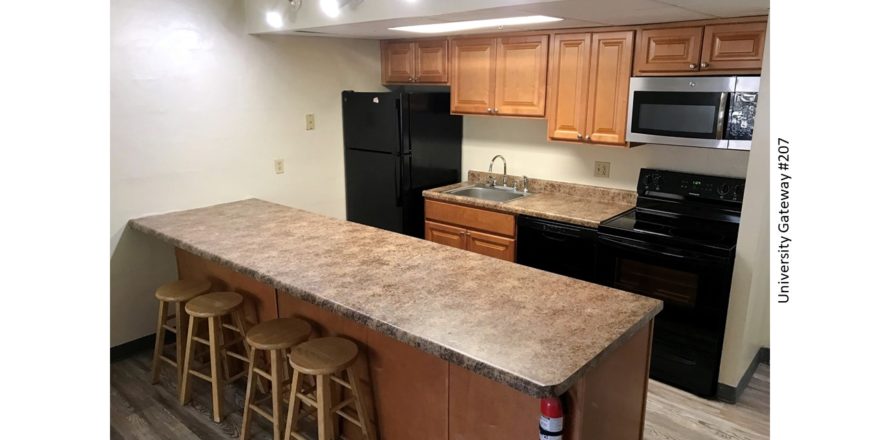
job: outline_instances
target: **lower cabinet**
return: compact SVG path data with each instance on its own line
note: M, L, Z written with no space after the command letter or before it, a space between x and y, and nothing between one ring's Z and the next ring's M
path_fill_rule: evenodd
M515 223L513 215L475 208L430 200L425 200L425 206L426 219L425 224L425 236L426 240L512 262L515 258Z

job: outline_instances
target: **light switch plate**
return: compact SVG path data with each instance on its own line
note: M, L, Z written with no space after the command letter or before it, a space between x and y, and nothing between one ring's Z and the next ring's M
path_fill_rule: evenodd
M283 174L284 172L284 160L282 159L276 159L274 162L275 173L278 174Z
M610 170L611 166L610 162L606 162L596 161L595 164L594 176L597 177L608 178L610 175Z
M314 130L315 128L315 115L313 114L306 114L306 130Z

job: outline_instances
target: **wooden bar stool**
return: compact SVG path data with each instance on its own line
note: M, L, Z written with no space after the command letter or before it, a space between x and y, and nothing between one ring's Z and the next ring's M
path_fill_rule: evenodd
M180 402L183 406L191 400L190 375L211 382L212 394L213 420L219 423L222 419L223 392L225 384L244 376L247 372L247 367L234 376L230 376L228 357L232 357L248 363L250 350L245 339L246 329L242 313L243 296L235 292L212 292L197 297L186 303L185 310L190 316L186 347L185 360L180 393ZM206 374L191 368L195 342L209 346L210 356L210 372ZM208 340L195 336L201 319L206 319L208 323ZM223 329L228 329L238 334L232 341L224 342ZM231 346L241 343L244 355L228 350ZM222 322L224 317L229 317L234 325Z
M249 436L249 427L253 411L270 421L273 425L273 440L280 440L282 436L283 415L281 409L283 397L283 390L291 383L288 378L286 356L289 349L307 340L312 330L310 323L296 318L279 318L260 323L250 329L247 333L247 343L251 347L241 431L241 440L246 440ZM254 377L255 373L267 379L272 383L269 395L259 400L254 401ZM269 371L256 367L258 361L257 350L269 352ZM271 398L271 412L261 409L260 404Z
M309 340L295 347L289 356L290 362L294 370L289 400L289 406L286 424L285 439L292 437L298 440L307 440L296 428L299 419L317 410L318 432L318 440L336 440L334 416L339 415L359 427L364 438L370 440L376 440L375 428L366 417L363 394L356 375L352 367L359 354L358 346L348 339L337 337L326 337ZM331 381L351 391L351 397L335 404L332 400ZM304 375L315 375L316 389L314 395L303 389ZM300 414L300 406L301 402L310 406L313 410ZM348 413L345 408L354 404L355 414ZM345 372L345 379L338 376Z
M211 283L206 280L180 280L159 286L154 295L159 302L159 307L155 346L152 364L152 383L155 384L159 382L161 362L165 362L175 367L177 376L177 384L179 388L184 366L185 340L188 322L184 308L185 304L193 298L210 291ZM175 333L175 347L176 355L173 360L163 354L165 343L166 330ZM168 306L174 306L174 315L168 316ZM175 324L172 328L168 323L171 319L175 319Z

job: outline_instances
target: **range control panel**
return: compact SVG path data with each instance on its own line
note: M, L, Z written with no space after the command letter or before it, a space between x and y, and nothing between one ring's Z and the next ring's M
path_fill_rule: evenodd
M682 200L687 199L715 200L742 203L745 184L745 179L726 177L701 175L664 170L648 169L641 169L639 181L638 190L639 196L650 196Z

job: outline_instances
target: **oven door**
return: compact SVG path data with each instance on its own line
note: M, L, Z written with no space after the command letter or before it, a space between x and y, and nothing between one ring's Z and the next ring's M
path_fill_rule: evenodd
M732 270L732 259L662 246L599 233L599 271L603 284L619 289L663 300L664 308L655 319L651 372L652 377L699 395L710 396L715 395L723 339Z
M685 77L683 78L632 78L628 114L627 141L716 148L728 148L728 141L725 137L727 102L736 85L736 77Z

